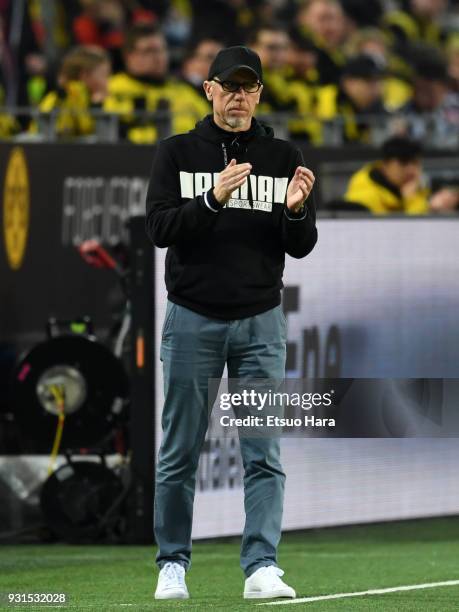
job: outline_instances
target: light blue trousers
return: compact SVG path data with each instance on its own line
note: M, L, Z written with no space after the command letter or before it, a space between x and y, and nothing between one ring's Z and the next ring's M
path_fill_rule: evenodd
M154 533L159 549L155 560L160 568L168 561L180 562L188 571L191 563L191 538L193 507L197 467L208 425L208 378L221 379L226 362L230 379L245 379L256 378L283 379L285 375L286 341L286 321L281 306L248 318L229 321L211 319L169 301L162 331L160 358L163 363L164 383L164 405L162 415L163 437L158 456L156 473L154 511ZM244 473L244 503L246 516L241 549L241 567L247 577L263 565L277 565L277 547L280 540L285 478L280 461L279 437L248 438L240 436L240 444Z

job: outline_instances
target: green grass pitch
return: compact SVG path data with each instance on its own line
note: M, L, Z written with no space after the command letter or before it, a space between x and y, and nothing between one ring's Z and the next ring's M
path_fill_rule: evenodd
M239 566L239 539L230 539L223 541L195 542L193 552L193 565L186 577L191 599L183 602L160 602L153 599L157 572L154 563L154 546L80 546L64 544L0 546L0 592L66 592L70 602L60 610L134 611L163 610L227 610L231 612L248 609L286 612L290 610L333 611L436 612L459 611L459 585L351 598L269 607L255 605L267 600L242 600L243 576ZM309 530L299 533L285 533L279 551L279 565L286 571L284 579L297 590L297 598L459 579L459 517L442 518ZM9 606L3 598L2 609L19 610L41 610L50 609L30 604Z

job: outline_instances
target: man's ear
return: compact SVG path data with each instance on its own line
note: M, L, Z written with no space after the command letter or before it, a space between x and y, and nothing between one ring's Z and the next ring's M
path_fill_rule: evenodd
M205 91L206 95L206 96L209 101L213 99L211 91L211 83L207 80L203 82L203 87Z
M263 86L262 84L258 93L257 105L260 101L261 95L263 90Z

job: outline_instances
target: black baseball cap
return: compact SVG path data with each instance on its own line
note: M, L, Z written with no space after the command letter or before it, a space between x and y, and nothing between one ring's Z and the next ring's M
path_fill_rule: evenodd
M208 81L217 76L220 80L225 80L238 70L244 68L250 70L254 75L258 81L262 82L262 67L260 58L257 53L245 46L232 46L220 50L216 56L209 69L208 76Z
M402 136L393 136L384 142L382 146L382 158L385 160L395 159L403 163L411 162L421 157L423 150L420 142L410 138Z
M442 55L437 49L426 45L419 45L412 50L412 65L417 76L429 81L448 82L449 78L447 64Z
M384 77L387 73L384 63L369 55L362 54L351 58L348 61L344 66L342 70L342 75L352 77L366 79L378 79Z

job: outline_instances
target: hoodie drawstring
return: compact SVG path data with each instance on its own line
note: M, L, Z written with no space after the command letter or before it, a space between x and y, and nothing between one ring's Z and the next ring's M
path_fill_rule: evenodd
M228 161L227 150L224 142L221 143L221 144L223 152L224 159L224 163L225 169L228 164Z
M252 210L254 210L250 178L247 176L248 188L248 198L249 204ZM221 142L222 152L223 150L224 164L225 169L228 164L228 155L226 146L225 142ZM239 148L240 144L236 136L231 142L231 146L235 146Z

